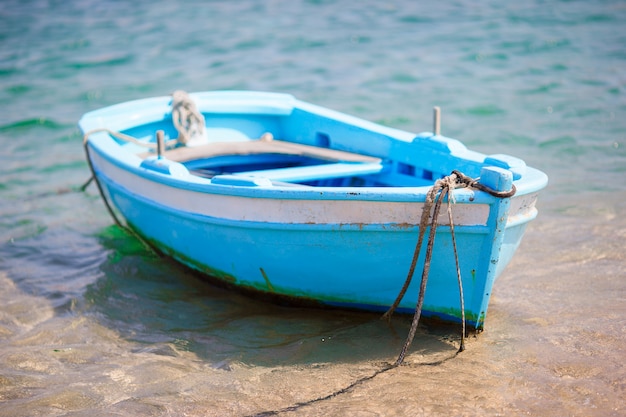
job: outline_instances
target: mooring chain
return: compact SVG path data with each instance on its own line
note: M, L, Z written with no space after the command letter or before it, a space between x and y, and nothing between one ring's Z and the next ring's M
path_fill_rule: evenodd
M471 188L486 192L494 197L505 198L513 196L516 191L514 184L510 191L496 191L482 184L478 181L454 169L449 176L437 180L426 196L419 227L419 235L407 277L395 301L381 318L389 320L403 298L412 280L423 242L426 229L430 225L430 232L426 250L424 264L416 308L410 330L404 345L394 365L399 366L403 362L407 352L414 338L421 315L432 256L439 214L442 202L448 195L447 210L452 241L460 296L460 303L462 326L462 332L460 342L459 353L465 349L464 341L466 330L463 288L457 249L451 205L454 201L453 190L457 188ZM432 216L430 215L434 205L434 210Z

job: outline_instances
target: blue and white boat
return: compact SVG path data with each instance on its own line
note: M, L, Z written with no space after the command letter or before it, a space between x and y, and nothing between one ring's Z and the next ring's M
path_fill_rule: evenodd
M469 150L460 141L429 132L416 134L394 129L297 100L288 94L236 91L219 91L141 99L86 113L78 123L84 136L88 161L107 205L120 222L165 254L219 282L248 293L307 304L384 312L392 305L407 277L416 248L424 203L434 182L456 170L476 179L481 186L455 189L451 208L462 283L465 316L470 327L482 330L495 279L500 275L518 247L528 223L537 216L536 203L538 192L548 184L546 175L517 158L503 154L487 155ZM422 313L427 318L459 323L462 317L455 255L446 209L439 216ZM397 308L401 312L414 312L421 282L418 275L411 283ZM424 266L425 243L416 256L417 272Z

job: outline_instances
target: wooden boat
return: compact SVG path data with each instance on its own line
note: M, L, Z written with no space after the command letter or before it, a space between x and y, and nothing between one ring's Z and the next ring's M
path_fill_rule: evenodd
M304 102L286 94L237 91L217 91L131 101L87 113L80 120L88 160L105 200L115 217L163 253L217 281L249 293L308 304L385 312L397 297L414 263L418 271L425 265L425 244L417 247L422 213L428 194L435 182L456 170L479 180L450 192L454 199L451 219L444 210L437 215L429 276L423 300L423 317L457 323L463 317L460 300L464 300L463 312L470 327L483 328L492 286L517 249L528 223L536 216L537 193L548 183L546 175L512 156L483 154L469 150L460 141L429 132L417 134L397 130ZM418 299L420 279L413 279L398 306L400 312L414 312ZM456 249L464 296L460 299L454 245ZM453 222L456 246L452 240L450 218ZM434 220L429 206L428 220Z

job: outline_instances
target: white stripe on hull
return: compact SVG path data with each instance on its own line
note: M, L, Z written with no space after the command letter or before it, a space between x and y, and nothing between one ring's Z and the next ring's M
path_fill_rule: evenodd
M92 158L98 171L102 172L115 183L133 193L175 210L188 213L235 221L244 221L295 224L379 224L414 225L419 224L424 203L351 200L259 198L218 194L188 190L152 181L127 171L101 157L97 153L91 152ZM453 208L453 218L456 225L486 226L490 207L486 204L459 204ZM447 213L442 209L439 224L448 224Z

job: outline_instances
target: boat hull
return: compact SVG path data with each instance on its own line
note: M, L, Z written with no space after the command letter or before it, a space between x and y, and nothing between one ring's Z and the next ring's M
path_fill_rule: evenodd
M206 212L179 202L190 201L198 204L193 192L134 177L101 158L94 157L100 168L99 181L105 187L107 197L130 226L154 247L181 263L229 286L294 303L383 312L393 303L408 273L418 237L422 202L404 202L354 201L352 215L345 200L295 200L265 199L260 207L258 199L219 194L203 194L203 205L231 215L219 217L211 209ZM453 208L457 222L455 228L465 301L465 314L469 327L482 329L494 279L510 260L520 241L526 226L525 222L509 226L502 237L497 262L489 262L495 236L488 226L490 208L488 204L457 204ZM453 248L447 218L442 217L436 237L422 317L449 322L459 322L461 317L460 299ZM412 313L416 306L424 255L422 250L413 281L398 309L402 313ZM394 212L394 208L406 217L387 223L376 223L371 220L376 214ZM301 217L288 222L278 220L288 218L288 213L299 213ZM372 214L368 214L367 204L377 206ZM342 219L333 218L332 211L340 212ZM302 215L302 207L310 207L307 216ZM536 213L517 213L532 218ZM313 212L316 205L323 214ZM496 263L497 269L489 270Z
M420 220L429 186L374 187L282 186L263 179L222 176L206 179L190 174L184 165L164 159L142 159L119 148L124 147L107 135L100 133L86 143L90 164L107 201L132 229L161 252L223 284L255 294L306 304L384 312L395 300L408 274L418 238ZM452 210L467 322L470 327L482 330L494 281L511 259L521 240L528 222L536 216L537 193L546 183L545 175L529 168L529 186L517 178L518 193L512 198L501 198L471 189L455 190ZM422 315L427 318L453 322L461 321L461 305L455 258L447 213L441 210ZM414 163L405 155L424 141L432 153L427 163L460 159L457 154L468 155L462 166L478 173L496 188L510 190L518 168L504 169L493 165L508 163L508 158L495 159L466 152L453 141L436 140L433 144L419 137L398 150L398 156L389 151L385 177L396 175L387 168ZM302 104L299 108L290 100L291 111L285 110L285 102L265 112L271 123L260 116L265 126L287 135L298 123L291 118L299 116L320 126L328 124L340 133L330 137L340 137L341 129L357 129L389 142L389 149L406 144L405 133L393 137L387 129ZM413 312L416 306L425 251L421 248L414 278L398 308L398 312ZM83 132L114 119L116 112L107 108L103 113L86 116L81 122ZM249 125L249 116L241 109L227 123L229 129ZM373 152L381 146L374 140L372 149L366 149L368 155L385 156ZM415 152L417 158L423 158L423 151ZM279 112L278 120L270 118Z

